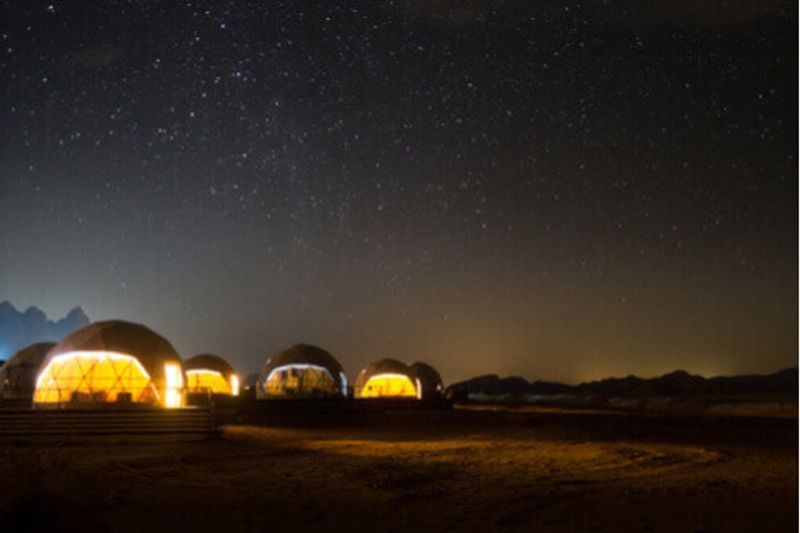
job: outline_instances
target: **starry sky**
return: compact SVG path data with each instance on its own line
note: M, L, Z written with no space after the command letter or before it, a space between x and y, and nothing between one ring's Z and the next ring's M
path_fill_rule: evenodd
M0 297L22 308L35 304L55 319L80 304L93 320L120 318L145 323L168 338L185 357L202 351L221 354L246 373L255 371L272 352L297 342L315 343L335 353L352 377L367 362L383 357L429 361L451 382L486 372L571 382L632 373L648 377L680 368L707 375L774 371L796 363L798 346L797 3L789 1L554 1L168 2L149 0L77 2L0 1L0 136Z

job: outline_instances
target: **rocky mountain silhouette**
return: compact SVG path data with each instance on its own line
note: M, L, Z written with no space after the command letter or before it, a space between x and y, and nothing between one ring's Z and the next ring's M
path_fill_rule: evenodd
M642 378L632 375L622 378L610 378L584 383L574 386L553 382L539 381L529 382L520 377L511 377L501 378L496 375L485 375L450 385L447 392L450 396L463 398L471 394L482 394L490 396L517 395L556 395L563 394L586 397L607 398L617 397L642 398L664 396L744 395L797 395L798 387L798 368L793 367L768 375L751 375L729 376L706 378L680 370L653 378Z
M91 322L81 307L76 307L69 311L63 318L56 320L49 319L45 313L33 305L24 311L19 311L14 305L7 301L2 301L0 305L0 359L7 359L20 349L37 342L57 342L76 329L86 326Z

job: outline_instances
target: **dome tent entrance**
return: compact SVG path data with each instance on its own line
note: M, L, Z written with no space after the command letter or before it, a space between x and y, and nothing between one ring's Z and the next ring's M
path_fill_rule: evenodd
M342 366L330 353L315 346L299 344L277 353L266 362L257 382L257 398L300 398L337 397L346 395L347 381Z
M4 400L23 400L32 401L36 385L36 379L49 350L56 345L50 341L31 345L19 351L10 358L0 370L0 398Z
M419 380L409 366L399 361L392 359L382 359L367 366L359 373L354 386L356 398L421 398L422 387Z
M145 326L122 321L106 321L91 324L72 333L51 349L37 378L34 396L34 404L40 407L95 406L106 404L136 404L169 407L180 407L182 403L183 375L179 356L168 341Z
M239 396L240 379L238 374L229 363L217 356L209 354L201 354L188 359L183 366L185 371L187 383L186 387L187 393L199 393L222 394Z

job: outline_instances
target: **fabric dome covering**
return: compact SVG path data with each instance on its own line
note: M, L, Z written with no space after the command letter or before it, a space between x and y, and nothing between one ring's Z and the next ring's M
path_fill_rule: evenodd
M223 375L228 376L236 373L235 369L226 361L222 358L218 356L210 354L202 354L191 357L183 363L184 372L185 371L200 369L217 371Z
M117 320L93 323L70 334L50 350L42 366L34 399L35 404L98 403L118 401L163 405L171 407L179 406L183 381L180 356L166 339L143 325Z
M14 354L0 369L0 398L7 400L23 400L32 401L36 385L36 378L49 351L56 345L51 342L44 342L30 345Z
M258 398L283 397L313 397L340 396L346 394L347 386L346 378L341 364L328 352L315 346L303 344L298 344L278 352L266 362L259 376L256 389Z
M402 362L392 359L382 359L366 366L359 374L354 384L354 390L356 398L387 397L420 397L421 387L416 375L409 366Z
M422 387L421 398L425 400L441 397L444 390L443 382L440 375L436 369L430 365L422 362L414 362L409 368L419 380Z
M201 392L205 393L238 395L240 379L238 374L230 364L219 356L208 354L199 354L185 361L183 365L187 380L187 392Z

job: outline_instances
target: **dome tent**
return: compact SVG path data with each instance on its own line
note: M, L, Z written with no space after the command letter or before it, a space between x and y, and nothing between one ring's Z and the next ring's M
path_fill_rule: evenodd
M382 359L366 366L359 374L354 385L355 398L403 397L414 398L420 398L422 388L420 381L408 365L393 359Z
M311 345L299 344L276 353L266 362L258 379L256 388L257 398L304 398L345 396L347 391L347 380L341 365L329 352Z
M409 368L418 379L421 385L421 392L420 397L424 400L428 400L442 398L444 390L443 382L440 375L436 369L430 365L422 362L414 362Z
M169 407L179 407L182 403L183 376L180 357L168 341L145 326L123 321L114 320L93 323L70 334L49 351L37 380L33 403L38 407L95 406L116 402Z
M225 394L235 396L239 395L240 378L238 374L230 364L220 357L210 354L199 354L185 361L183 366L186 377L186 387L187 393L200 393Z
M10 358L0 370L0 398L4 400L23 400L32 401L36 385L36 379L48 352L56 344L51 342L44 342L31 345L19 351Z

